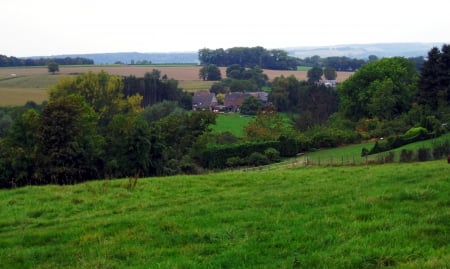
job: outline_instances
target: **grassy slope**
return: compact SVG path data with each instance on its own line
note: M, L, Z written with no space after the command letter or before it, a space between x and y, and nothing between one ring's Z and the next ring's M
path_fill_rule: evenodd
M377 268L385 266L400 268L444 268L450 266L450 183L448 179L450 165L443 161L423 163L352 167L311 167L265 172L234 172L207 175L141 179L134 190L126 190L127 180L117 180L85 183L73 186L28 187L0 192L0 268L116 268L132 267L141 268L292 268L296 263L302 268Z
M363 148L371 149L375 142L367 142L369 143L364 143L329 149L324 149L313 152L307 154L308 158L315 163L321 162L321 164L327 164L331 162L337 164L341 163L343 159L345 163L351 163L355 160L355 163L364 163L366 159L361 157L361 152ZM399 161L400 152L404 149L416 151L420 148L432 148L434 143L441 141L450 140L450 133L441 136L437 138L419 142L414 143L406 145L391 151L394 152L396 161ZM376 160L380 154L382 155L387 153L381 153L368 156L369 159Z

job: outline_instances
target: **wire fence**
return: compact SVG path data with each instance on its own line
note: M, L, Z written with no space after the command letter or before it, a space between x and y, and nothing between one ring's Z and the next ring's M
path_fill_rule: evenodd
M260 166L252 167L241 169L242 172L251 171L263 171L280 169L293 168L305 166L349 166L368 165L392 163L397 163L418 162L436 160L440 159L445 160L450 164L450 155L442 156L435 158L428 154L426 158L420 158L420 155L411 156L407 159L404 159L400 156L396 156L394 152L386 152L375 155L361 157L357 155L350 155L338 157L334 156L327 157L319 156L310 156L306 154L283 162Z

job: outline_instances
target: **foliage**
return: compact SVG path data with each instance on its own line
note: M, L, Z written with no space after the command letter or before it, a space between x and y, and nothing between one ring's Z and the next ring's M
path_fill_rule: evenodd
M229 161L230 158L235 157L242 159L246 158L256 151L262 154L269 148L273 148L277 149L279 146L279 141L264 141L262 142L244 142L232 144L218 145L217 144L209 145L204 149L199 160L203 167L210 169L221 169L226 167L227 161L232 162L235 164L238 162L234 159Z
M325 79L330 80L335 80L337 77L337 73L335 68L333 67L325 67L323 70L323 74L325 78Z
M245 132L245 136L247 140L252 141L273 141L277 140L283 132L284 127L283 125L283 121L280 114L274 111L260 111L257 115L255 119L251 122L244 128Z
M38 131L38 135L40 151L42 158L38 167L42 169L41 173L42 177L43 183L66 184L72 184L84 180L98 178L99 173L97 164L100 162L100 157L102 153L103 139L97 132L97 115L94 111L84 100L80 95L68 95L51 101L42 111L40 115L40 123Z
M142 96L142 101L141 103L142 107L146 107L165 101L173 101L178 103L178 105L186 109L190 109L192 106L192 96L188 93L181 90L178 86L178 81L172 79L168 79L166 75L161 76L161 71L154 69L150 72L147 72L142 79L131 75L123 78L124 89L123 92L125 96L129 97L138 95Z
M314 67L307 71L308 82L313 83L315 83L321 80L323 73L323 69L319 67Z
M450 75L448 71L450 68L450 45L444 44L441 50L435 47L428 52L428 56L422 67L420 76L419 85L418 102L431 108L432 111L436 111L438 115L442 113L446 114L450 113L449 109L450 101Z
M56 74L54 73L59 72L59 64L53 61L49 62L47 66L48 70L49 73Z
M379 140L375 143L374 147L370 150L368 154L373 154L386 151L393 149L412 143L420 141L429 139L435 137L436 135L428 132L428 130L422 127L416 127L412 128L402 135L395 135L391 136L387 139Z
M90 59L78 57L72 58L73 57L57 58L18 58L13 56L9 57L4 55L0 55L0 67L26 66L45 66L49 64L49 62L53 62L59 65L90 65L94 64L94 61Z
M262 47L255 47L251 48L245 47L234 47L225 50L221 48L213 50L206 48L200 49L198 53L200 62L203 65L214 64L218 66L224 66L239 65L245 67L250 67L259 66L264 69L285 70L295 70L299 64L297 59L288 55L287 51L275 49L269 50Z
M214 81L221 80L221 73L219 68L214 64L210 64L203 66L199 71L199 78L203 80L210 81Z
M362 118L370 118L391 119L401 114L406 112L410 109L416 93L418 75L413 65L405 59L400 57L395 57L391 58L384 58L380 60L368 63L360 68L357 72L339 86L340 104L340 111L348 118L357 121Z
M123 85L121 76L112 75L103 71L98 73L90 72L79 75L75 77L64 77L49 91L50 102L59 98L75 94L81 95L85 100L94 110L98 114L99 118L98 124L101 128L105 128L116 114L122 113L127 114L134 114L141 111L140 103L141 97L137 95L126 97L123 92Z
M263 105L256 97L252 96L248 96L247 99L246 97L240 107L240 113L244 115L255 115L261 110Z

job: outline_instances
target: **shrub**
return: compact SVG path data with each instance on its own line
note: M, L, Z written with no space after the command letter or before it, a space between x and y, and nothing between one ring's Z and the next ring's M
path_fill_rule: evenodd
M229 167L236 167L240 166L243 162L241 158L237 157L231 157L226 160L226 166Z
M269 164L270 162L268 158L264 154L257 152L253 152L247 159L248 165L258 166L265 165Z
M269 148L264 151L264 155L267 157L270 162L278 162L282 159L280 157L280 152L274 148Z
M449 140L446 140L442 142L434 142L432 146L433 147L432 152L434 159L439 159L443 157L446 157L449 153L450 155L450 144Z
M295 156L298 152L298 144L296 140L294 138L286 136L287 135L281 135L278 140L279 140L279 146L280 152L279 150L279 155L286 157L291 157Z
M413 151L411 150L403 149L400 154L400 162L411 162L412 160L413 155Z
M395 153L391 151L389 152L388 153L383 155L384 161L384 163L392 163L394 161L395 157Z
M430 149L428 148L419 148L417 151L417 157L419 161L427 161L431 160L431 156Z

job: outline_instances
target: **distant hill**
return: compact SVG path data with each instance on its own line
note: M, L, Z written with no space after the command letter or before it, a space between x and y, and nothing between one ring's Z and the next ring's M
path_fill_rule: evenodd
M133 62L135 63L139 61L149 61L154 64L184 63L198 63L198 52L178 52L156 53L123 52L116 53L104 53L82 54L75 54L61 55L47 56L50 57L55 57L59 58L70 57L79 57L91 59L93 60L95 64L113 64L117 62L121 62L125 64L130 64Z
M317 55L323 58L334 56L345 56L351 58L367 59L369 55L375 55L379 58L396 56L409 57L427 56L428 51L435 47L441 48L443 43L381 43L377 44L348 44L332 46L308 47L296 47L284 48L291 55L300 58L310 57L316 55Z
M367 59L369 55L376 55L378 58L398 56L409 57L426 56L429 50L433 47L442 47L442 43L380 43L378 44L347 44L331 46L290 47L281 49L287 51L289 55L300 58L305 58L317 55L323 58L334 56L345 56L351 58ZM104 53L82 54L75 54L31 57L33 58L50 57L55 57L60 58L69 57L73 58L78 57L92 59L95 64L113 64L117 62L121 62L125 64L135 63L139 61L149 61L155 64L186 63L199 63L198 52L178 52L156 53L122 52L116 53Z

